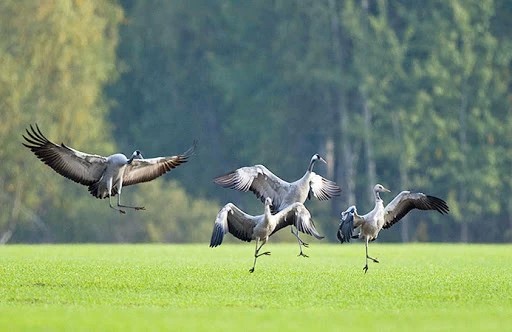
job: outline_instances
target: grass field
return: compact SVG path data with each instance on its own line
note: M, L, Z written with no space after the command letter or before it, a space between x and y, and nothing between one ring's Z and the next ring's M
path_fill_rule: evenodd
M380 259L380 264L371 263L368 273L363 274L364 246L361 242L344 246L313 243L307 251L311 258L296 257L298 250L297 244L268 244L266 249L272 251L272 256L261 256L253 274L247 273L252 264L253 244L227 245L212 249L205 244L197 245L70 245L0 246L0 327L2 331L33 330L59 330L88 331L92 330L255 331L366 331L370 330L387 331L501 331L512 330L512 245L385 244L371 243L370 254Z

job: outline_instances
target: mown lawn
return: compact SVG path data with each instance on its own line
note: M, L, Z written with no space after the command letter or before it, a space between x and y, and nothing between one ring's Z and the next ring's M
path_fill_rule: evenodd
M254 244L225 245L212 249L205 244L197 245L62 245L0 246L0 328L5 331L28 330L89 330L258 331L366 331L370 330L387 331L413 330L418 331L512 331L512 245L393 244L371 243L370 254L380 259L380 264L371 263L367 274L363 274L364 246L361 242L345 245L330 245L312 241L308 253L310 258L297 257L297 244L267 244L266 249L272 251L272 256L260 257L254 273L250 274Z

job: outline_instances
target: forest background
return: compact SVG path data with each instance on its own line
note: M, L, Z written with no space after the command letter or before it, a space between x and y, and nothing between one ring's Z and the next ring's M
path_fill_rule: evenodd
M218 187L211 179L241 166L263 164L285 180L294 180L303 175L314 152L322 154L329 164L317 164L314 171L342 185L343 195L327 202L307 201L319 231L334 242L340 211L356 202L361 213L373 208L371 188L378 181L393 191L382 196L387 203L402 189L417 190L446 199L450 207L449 216L418 212L380 236L386 241L512 242L512 74L512 2L504 0L395 0L266 0L112 1L54 0L32 1L5 0L0 2L0 160L0 243L77 242L208 242L218 209L230 201L252 214L262 214L262 204L252 195ZM36 122L49 139L86 152L108 155L119 151L129 156L137 148L147 157L181 154L198 138L198 150L189 162L153 182L123 189L123 202L145 205L147 210L119 214L109 208L107 202L95 199L83 187L56 174L21 145L24 129ZM275 240L294 241L289 232L279 232Z

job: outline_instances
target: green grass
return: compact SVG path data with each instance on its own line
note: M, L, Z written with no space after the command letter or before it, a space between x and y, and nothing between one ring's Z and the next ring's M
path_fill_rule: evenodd
M425 330L438 331L484 331L512 329L512 245L455 245L437 244L391 245L373 242L370 246L370 254L380 259L380 264L371 263L367 275L363 273L364 245L360 243L345 245L327 245L312 241L308 258L297 257L297 244L267 244L266 249L272 251L272 256L260 257L254 273L250 274L254 244L224 245L214 249L201 245L70 245L0 246L0 330L21 330L125 330L226 331L230 330L261 331L319 330L324 331L369 331Z

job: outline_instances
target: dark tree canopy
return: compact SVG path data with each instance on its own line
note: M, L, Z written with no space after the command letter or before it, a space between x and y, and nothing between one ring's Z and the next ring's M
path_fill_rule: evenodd
M250 2L230 1L124 1L30 2L8 1L0 2L0 94L2 118L0 137L5 144L0 154L4 163L0 171L1 192L0 241L36 242L109 241L207 242L217 210L229 200L252 214L261 211L261 203L251 195L223 189L211 182L214 177L242 166L263 164L284 179L292 180L302 176L313 153L320 153L329 163L314 170L344 187L341 197L328 202L307 202L319 231L334 241L340 212L355 202L362 211L372 207L371 188L378 181L396 193L406 188L444 198L451 208L448 216L412 214L400 225L401 231L380 235L387 240L504 242L512 240L512 180L511 44L512 4L504 0L404 1L333 0L315 1L270 0ZM197 138L198 150L185 167L153 183L123 190L124 199L144 202L148 211L126 215L122 220L109 209L57 175L20 147L23 128L37 121L50 139L90 152L109 154L118 151L128 154L137 148L147 157L183 151ZM293 241L285 231L276 238ZM486 220L486 232L481 232L481 220Z

